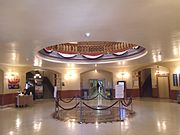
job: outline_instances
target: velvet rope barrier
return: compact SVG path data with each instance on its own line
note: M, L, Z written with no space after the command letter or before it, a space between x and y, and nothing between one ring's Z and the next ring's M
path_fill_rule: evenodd
M89 108L95 110L106 110L112 107L118 103L120 101L117 101L110 106L103 108L95 108L90 106L83 102L84 105Z
M60 97L59 96L59 100L65 103L69 103L73 101L75 98L76 97L74 97L68 101L66 101Z
M83 100L92 100L96 98L99 96L99 94L96 95L95 97L89 99L83 99ZM82 98L81 99L82 99Z
M110 98L103 96L105 95L99 94L100 96L107 100L112 100Z
M74 106L70 108L65 108L61 106L58 102L56 102L57 106L64 110L72 110L78 106L80 102L79 102Z
M126 103L125 99L123 100L121 100L122 105L126 107L128 107L132 102L132 98L129 98L128 103Z

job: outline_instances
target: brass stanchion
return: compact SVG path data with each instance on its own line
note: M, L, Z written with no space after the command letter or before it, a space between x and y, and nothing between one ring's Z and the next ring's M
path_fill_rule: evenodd
M80 119L79 123L82 124L82 102L80 98Z
M131 106L130 113L133 114L134 113L133 108L133 103L132 101Z
M121 99L119 99L119 115L120 121L124 121L123 114L123 110L121 102Z

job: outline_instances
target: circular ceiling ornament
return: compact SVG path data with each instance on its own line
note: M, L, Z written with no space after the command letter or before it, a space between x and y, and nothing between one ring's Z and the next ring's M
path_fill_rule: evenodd
M72 42L49 46L40 50L38 54L42 59L53 62L64 63L86 64L91 64L108 63L117 62L120 60L130 60L139 58L145 55L147 52L145 48L141 46L135 44L123 42L100 41L99 41L84 41L80 42Z

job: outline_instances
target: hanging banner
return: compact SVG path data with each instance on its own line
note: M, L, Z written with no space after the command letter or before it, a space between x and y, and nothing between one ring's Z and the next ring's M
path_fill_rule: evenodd
M54 98L57 98L57 86L54 86Z

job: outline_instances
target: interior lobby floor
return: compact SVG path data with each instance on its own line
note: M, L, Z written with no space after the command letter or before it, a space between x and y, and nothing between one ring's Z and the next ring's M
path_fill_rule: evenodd
M141 99L137 98L139 99L134 100L134 110L136 113L132 118L126 118L124 122L118 122L95 124L80 124L72 122L65 122L57 120L52 118L52 114L54 111L54 104L53 100L36 101L32 107L21 108L17 108L11 107L0 109L0 135L73 135L90 135L94 134L101 135L180 135L180 104L178 104L169 100L147 99ZM93 100L92 104L95 102Z

